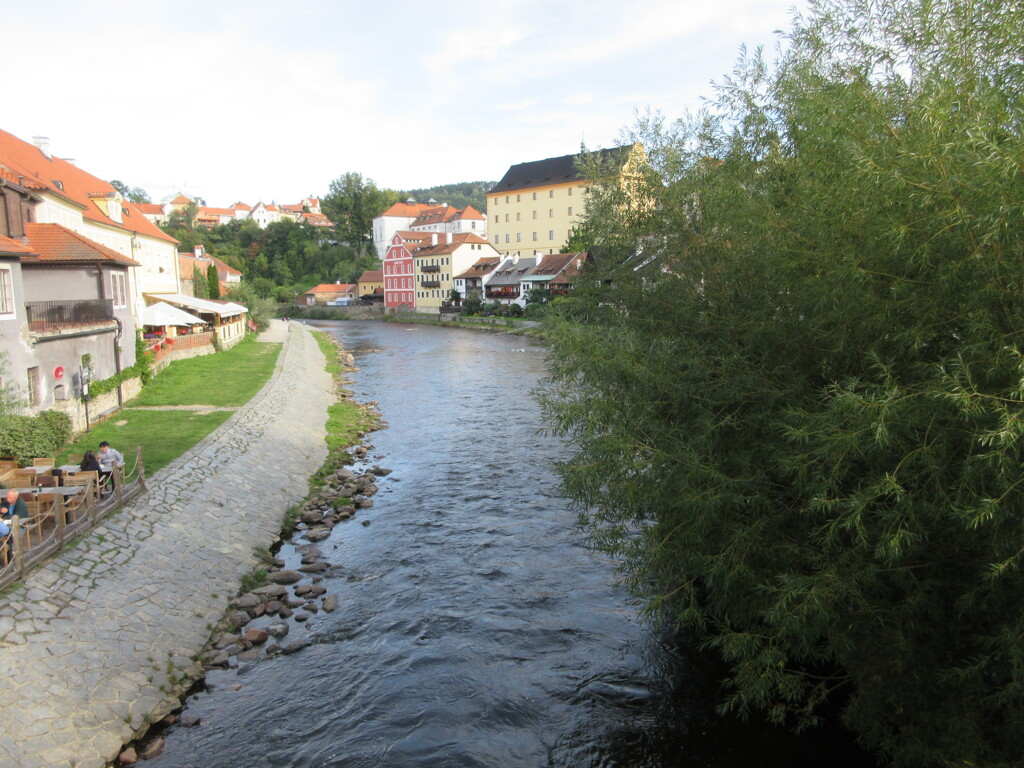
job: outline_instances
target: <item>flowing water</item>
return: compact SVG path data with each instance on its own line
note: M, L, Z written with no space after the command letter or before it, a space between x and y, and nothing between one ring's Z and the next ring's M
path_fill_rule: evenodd
M358 400L376 400L389 428L370 435L370 460L394 471L380 482L373 508L338 526L320 549L340 569L322 583L340 598L340 608L294 628L288 640L307 632L315 643L299 653L208 674L208 688L189 699L185 713L203 718L200 727L170 729L165 754L147 763L155 768L175 766L401 767L672 766L869 766L841 735L799 739L760 725L721 722L708 717L711 684L703 667L640 621L637 606L618 584L615 565L584 546L567 503L558 497L552 465L566 450L558 439L541 434L542 418L530 393L543 373L543 348L522 338L422 326L350 322L318 325L335 335L355 355L359 371L350 377ZM281 554L297 565L290 545Z

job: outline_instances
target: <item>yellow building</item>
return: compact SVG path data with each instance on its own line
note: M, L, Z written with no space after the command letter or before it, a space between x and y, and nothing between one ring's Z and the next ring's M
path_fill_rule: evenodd
M574 227L585 215L587 200L586 190L591 182L580 174L577 164L578 154L518 164L510 167L501 180L487 194L487 226L489 242L502 254L532 255L537 253L550 254L557 252L568 242ZM595 159L610 172L626 176L633 173L646 159L642 145L635 144L594 152Z
M367 270L362 273L357 282L359 290L360 297L377 293L383 295L384 282L383 275L383 270Z

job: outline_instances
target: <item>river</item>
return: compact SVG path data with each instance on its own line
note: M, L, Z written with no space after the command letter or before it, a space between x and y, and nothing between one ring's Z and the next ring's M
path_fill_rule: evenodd
M369 436L371 463L392 469L370 509L337 528L321 548L340 571L323 583L341 599L337 612L318 614L292 633L308 632L315 643L299 653L207 675L208 686L190 698L184 713L202 718L201 726L168 730L164 754L147 763L155 768L227 766L321 768L485 766L499 768L548 766L633 767L871 766L841 734L799 739L759 723L745 724L708 718L711 682L699 663L640 621L637 605L618 584L615 564L587 548L575 528L575 515L558 495L552 465L566 450L557 438L543 435L540 412L530 393L543 374L544 348L523 338L414 325L350 322L315 324L334 334L355 356L359 370L350 378L358 400L376 401L389 427ZM289 544L280 555L294 560Z

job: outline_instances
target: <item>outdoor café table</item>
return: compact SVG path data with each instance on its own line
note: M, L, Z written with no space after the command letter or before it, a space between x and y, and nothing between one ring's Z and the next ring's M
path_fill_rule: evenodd
M74 474L80 471L80 464L65 464L58 467L63 473L68 474Z
M24 470L33 470L37 476L38 475L45 474L51 471L54 468L51 466L30 466L22 468Z
M87 486L61 486L59 487L43 487L15 488L20 493L31 493L44 496L48 495L53 496L59 495L64 497L73 496L83 492Z

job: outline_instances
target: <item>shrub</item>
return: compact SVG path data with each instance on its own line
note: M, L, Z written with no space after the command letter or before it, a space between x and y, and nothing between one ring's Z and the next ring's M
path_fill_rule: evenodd
M24 458L47 456L54 456L71 437L71 420L67 414L55 411L44 411L34 416L10 415L5 419L4 429L0 433L0 455Z

